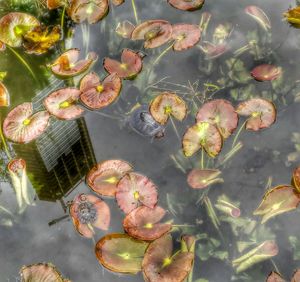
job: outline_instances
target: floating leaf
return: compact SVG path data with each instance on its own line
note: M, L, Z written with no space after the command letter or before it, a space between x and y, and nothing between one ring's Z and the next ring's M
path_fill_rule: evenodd
M219 130L223 138L228 138L234 131L237 127L238 123L238 116L234 108L230 102L226 100L222 99L216 99L209 102L206 102L199 110L196 116L196 122L208 122L216 126Z
M91 109L100 109L105 107L109 105L115 101L118 97L120 93L122 86L122 82L120 78L115 74L108 75L102 82L100 80L96 73L92 72L83 77L80 83L80 89L81 93L80 98L81 102L86 106Z
M33 16L29 14L25 13L15 12L7 14L0 19L0 41L3 43L12 47L19 47L22 45L23 37L27 32L31 31L35 27L40 25L40 22Z
M115 6L119 6L125 2L125 0L112 0L112 1Z
M74 119L79 117L83 114L84 110L78 105L78 101L81 91L75 88L63 88L53 92L44 99L44 105L48 112L53 115L59 119L66 120Z
M267 240L269 241L265 241L258 246L247 253L241 256L240 258L233 260L233 267L237 268L236 269L237 274L238 273L242 272L256 264L268 259L272 258L278 254L278 247L275 241L271 240Z
M86 20L87 20L89 24L93 24L96 23L102 19L106 16L109 10L109 7L108 0L72 0L71 3L69 10L68 8L68 13L72 20L77 23L81 23Z
M297 269L294 273L292 278L291 281L292 282L299 282L300 280L300 269Z
M140 205L143 205L153 209L156 204L158 199L157 188L155 184L151 180L145 176L141 174L131 172L125 175L119 182L117 186L116 199L119 206L123 211L127 214L136 208Z
M56 9L66 4L66 1L64 0L47 0L47 7L49 10Z
M3 125L3 131L5 136L12 141L18 143L29 143L37 138L45 131L49 124L49 120L50 116L48 112L44 111L36 112L38 113L33 114L32 103L24 103L19 105L9 112L9 113L5 119Z
M64 279L61 274L56 268L54 265L47 263L37 263L39 264L34 264L26 266L23 266L20 271L21 281L24 282L53 282L65 282L70 281L65 279Z
M103 64L106 71L111 74L116 73L118 77L122 78L123 79L133 79L141 72L143 65L142 58L138 51L136 52L126 48L127 49L123 49L121 57L121 62L109 58L105 58Z
M167 21L163 20L150 20L142 23L137 26L136 27L133 31L131 37L132 40L145 40L144 47L144 48L148 49L149 48L155 48L160 46L164 44L170 40L172 35L172 28L171 24Z
M277 66L267 64L263 64L254 68L251 72L252 77L253 77L258 81L272 81L278 79L282 74L282 68Z
M285 281L279 273L273 271L273 272L270 273L266 281L267 282L285 282Z
M142 262L148 243L138 240L134 239L129 236L125 234L109 234L104 237L98 241L95 247L95 251L97 258L102 265L106 268L114 272L123 273L128 273L135 274L141 271Z
M168 0L168 3L175 8L180 10L187 11L194 11L200 9L201 9L204 4L205 1L203 0Z
M103 230L108 230L110 222L110 210L107 204L99 198L93 195L83 194L78 194L74 199L71 204L69 209L70 213L74 226L79 233L83 236L87 238L92 238L94 234L94 227Z
M122 22L119 22L116 28L116 33L122 37L127 39L130 38L131 38L132 33L135 28L135 25L130 22L131 21L126 20Z
M221 195L223 196L219 196L215 205L216 208L220 211L234 218L236 218L240 217L241 212L239 207L236 204L232 203L226 195Z
M86 181L90 188L95 192L101 196L115 197L118 182L124 175L133 170L132 166L128 163L122 160L107 160L96 165L90 170L86 177Z
M165 216L166 211L162 208L158 206L154 207L153 209L145 206L142 206L135 209L128 214L127 215L124 220L123 223L124 230L132 237L138 239L148 241L152 241L158 239L166 233L172 228L171 224L164 223L160 223L161 219Z
M300 28L300 6L298 6L294 8L289 10L283 14L287 21L292 25L298 28L299 26Z
M206 59L214 59L219 57L228 51L228 45L225 43L216 45L207 41L205 41L201 43L200 48L205 54L206 55Z
M66 77L66 78L75 76L80 74L86 71L98 58L98 56L93 52L88 53L88 54L86 58L87 59L79 60L80 50L75 48L68 50L61 55L50 65L51 69L52 72L56 75L63 78Z
M250 16L267 31L271 28L271 24L269 19L268 17L262 9L256 6L252 5L245 7L245 12Z
M200 122L188 128L183 137L182 145L185 156L190 157L202 148L203 148L210 157L215 157L220 153L222 146L222 137L220 133L217 128L213 125L207 122Z
M9 107L10 105L10 96L8 91L4 84L0 81L0 107Z
M300 197L295 191L293 187L288 185L282 185L274 188L268 191L264 196L263 200L258 208L254 211L254 215L262 215L262 223L266 222L271 218L277 215L296 209L300 202Z
M180 121L182 121L186 116L187 112L187 108L186 104L184 100L174 93L168 92L164 92L159 95L153 99L150 105L149 110L154 120L163 125L166 124L170 116L171 116Z
M45 28L41 26L37 26L30 31L26 33L23 37L24 41L23 45L26 50L26 53L39 55L45 53L59 41L61 36L60 30L60 26L54 26L50 31L49 26Z
M182 252L180 251L173 254L173 244L171 235L167 234L151 243L147 249L143 260L142 267L144 276L146 281L152 282L175 281L184 281L191 269L193 264L194 256L193 252Z
M297 167L293 172L292 180L292 184L297 192L300 193L300 167Z
M216 169L194 169L189 172L187 179L187 181L190 187L194 189L203 189L213 184L218 183L222 183L223 179L219 177L221 173L221 171Z
M248 116L246 124L246 129L249 130L258 131L258 130L270 127L276 120L276 109L273 103L267 100L259 98L254 98L240 103L237 107L236 112L240 115L244 116Z
M200 28L196 25L188 24L176 24L171 27L173 28L172 35L172 39L175 40L173 47L174 51L180 51L185 50L191 48L197 44L200 40L201 34Z

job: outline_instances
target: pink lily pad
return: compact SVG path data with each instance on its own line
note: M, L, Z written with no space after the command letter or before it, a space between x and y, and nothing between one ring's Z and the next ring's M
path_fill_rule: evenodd
M194 11L200 9L201 9L204 4L205 1L203 0L168 0L168 3L175 8L180 10L187 11Z
M125 1L126 0L112 0L112 2L115 6L119 6L123 4Z
M10 172L15 174L18 175L25 173L26 167L26 161L23 159L22 159L18 158L20 159L15 159L11 160L7 166L7 167L9 171Z
M270 127L276 120L277 112L276 114L276 109L273 103L267 100L260 98L254 98L240 103L237 107L236 111L239 115L244 116L248 116L246 124L246 129L249 130L258 131L258 130Z
M50 10L56 9L62 6L66 3L65 0L47 0L47 8Z
M86 58L86 59L79 60L80 50L75 48L68 50L58 57L50 66L53 73L58 76L64 78L72 77L80 74L86 71L93 63L97 61L98 57L94 52L89 52Z
M72 0L71 3L69 10L68 8L68 13L72 20L76 23L81 23L87 20L89 24L93 24L96 23L102 19L106 16L109 10L109 5L108 0Z
M201 34L200 28L196 25L188 24L176 24L172 26L173 30L172 33L172 37L175 41L173 48L176 51L180 51L185 50L191 48L197 44L200 40Z
M300 192L300 167L298 167L293 171L292 182L292 187L293 185L295 189L299 194Z
M12 47L20 47L23 41L23 37L27 32L40 25L40 22L33 16L29 14L25 13L16 12L12 12L7 14L0 19L0 41L5 44Z
M145 251L148 246L146 242L134 239L126 234L109 234L102 238L98 241L95 247L95 253L97 258L101 265L113 272L122 273L135 274L141 271L141 266Z
M188 185L194 189L203 189L213 184L218 183L222 183L223 179L219 177L221 173L221 171L216 169L194 169L189 172L187 179Z
M65 282L70 281L64 279L61 274L56 268L54 265L47 263L37 263L39 264L34 264L26 266L23 266L20 271L21 281L24 282L29 282L33 281L40 282L48 282L52 281L59 282Z
M126 20L125 21L118 23L117 27L116 28L116 33L122 37L127 39L131 38L132 33L135 28L135 25L130 22L131 21Z
M4 84L0 81L0 107L8 107L10 104L10 96L8 91Z
M207 41L205 41L201 43L200 48L205 54L206 55L206 59L215 59L219 57L228 51L228 47L227 43L223 43L216 45Z
M226 100L222 99L216 99L209 102L206 102L199 110L196 116L196 122L208 122L216 126L219 130L221 134L224 139L228 138L234 131L237 127L238 123L238 116L234 108L230 102Z
M135 209L128 214L126 216L123 222L123 226L125 231L132 237L138 239L146 241L151 241L155 240L159 238L171 230L172 226L171 224L164 223L160 223L161 219L165 216L166 212L164 209L158 206L154 207L153 209L145 206L142 206Z
M93 195L81 194L75 197L70 206L69 210L75 229L83 236L87 238L92 238L95 232L93 227L103 230L108 230L110 223L110 210L107 204L99 198Z
M59 119L66 120L74 119L80 117L85 111L78 105L78 101L81 91L75 88L64 88L55 91L46 97L44 101L44 105L48 112L52 115Z
M173 244L171 235L167 234L151 243L147 249L143 260L142 267L145 280L151 282L184 281L188 275L192 267L194 258L194 254L191 252L184 252L180 251L173 254Z
M122 85L122 81L116 74L112 74L108 76L101 82L97 74L93 73L89 73L81 80L80 85L81 94L80 97L81 102L87 107L91 109L100 109L105 107L113 103L118 97L120 93Z
M133 79L141 72L143 65L142 58L140 54L139 53L126 48L127 49L123 49L121 57L121 62L109 58L105 58L103 64L105 69L109 74L113 74L113 73L117 74L117 76L123 79Z
M285 282L285 281L279 273L272 271L274 272L271 272L267 278L266 282Z
M127 173L132 171L133 167L128 163L122 160L107 160L96 165L90 170L86 177L86 181L89 186L93 191L102 196L115 197L117 185L121 178Z
M262 81L260 82L267 81L272 81L278 79L282 74L282 68L274 65L264 64L263 64L254 68L251 72L252 77L253 77L258 81Z
M144 48L149 49L158 47L168 42L172 37L172 28L171 24L167 21L163 20L150 20L142 23L137 26L136 27L133 31L131 36L132 40L145 40L144 47Z
M48 112L44 111L36 112L38 113L33 114L32 103L24 103L19 105L9 112L4 121L3 126L3 132L6 138L7 138L14 142L19 143L29 143L37 138L45 131L49 124L49 120L50 116Z
M266 222L271 218L280 214L296 209L300 202L300 196L295 192L294 187L287 185L282 185L274 188L270 190L265 194L263 199L259 207L254 211L254 215L262 215L262 223Z
M292 278L291 281L292 282L299 282L300 280L300 269L297 269L294 273Z
M268 17L262 9L256 6L252 5L245 7L245 13L252 17L256 22L262 26L265 30L269 30L271 28L271 24L269 19Z
M183 137L182 143L183 149L185 156L190 157L202 148L204 149L207 154L211 157L216 157L220 152L222 148L222 137L218 129L213 125L207 122L200 122L188 128Z
M149 110L151 114L155 121L162 125L166 124L169 118L173 117L178 120L181 121L186 117L187 111L187 107L185 101L180 97L174 93L168 92L164 92L159 95L153 99L150 105Z
M119 206L123 211L127 214L139 206L143 205L153 209L156 204L158 199L157 188L155 184L151 180L145 176L141 174L131 172L125 175L119 182L117 186L116 199Z

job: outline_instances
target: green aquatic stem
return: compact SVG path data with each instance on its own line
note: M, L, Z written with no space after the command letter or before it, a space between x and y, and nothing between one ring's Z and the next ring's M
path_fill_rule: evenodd
M232 149L231 147L231 150L226 154L224 158L220 163L220 165L223 165L237 153L243 146L242 142L238 142Z
M246 124L248 120L249 119L246 119L239 129L235 136L232 144L232 148L234 148L239 137Z
M160 54L155 60L153 63L153 65L156 65L162 58L163 57L173 48L174 43L173 43L168 47L161 53Z
M202 145L201 152L201 169L204 169L205 166L204 161L204 149Z
M61 22L60 23L62 34L64 34L64 27L65 19L66 5L64 5L61 16Z
M135 2L135 0L131 0L132 7L136 23L137 25L139 22L139 21L137 9Z
M21 63L25 66L32 76L37 83L38 81L33 71L30 66L26 61L19 53L9 46L7 45L6 47L18 58Z
M171 115L170 114L170 119L172 126L179 141L181 142L181 139L175 123Z
M171 153L170 157L173 161L175 164L176 167L177 165L177 168L181 170L185 175L186 171L182 165L177 161L176 157L172 154Z
M11 161L12 157L9 151L5 138L3 134L2 127L2 122L0 118L0 137L3 144L4 148L5 151L7 156Z

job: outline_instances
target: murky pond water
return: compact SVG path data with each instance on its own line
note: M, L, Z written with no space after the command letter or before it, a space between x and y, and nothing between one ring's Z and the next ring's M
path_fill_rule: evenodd
M93 238L85 238L76 231L69 215L69 208L75 196L81 193L97 195L86 184L86 174L98 163L112 159L123 160L131 164L136 171L150 178L158 188L158 205L166 210L164 221L169 221L175 249L180 247L180 239L183 234L194 235L196 240L194 265L187 282L265 281L271 271L276 271L288 280L300 265L300 252L298 195L296 181L290 186L292 175L300 160L299 100L300 30L288 24L282 14L298 4L293 0L252 0L206 1L201 9L190 12L176 9L164 1L127 0L120 6L111 5L108 15L96 24L76 23L66 14L62 23L63 7L48 11L43 1L0 0L0 17L15 11L31 13L47 26L64 25L64 37L43 55L27 54L23 47L7 47L0 54L0 73L7 72L2 82L10 93L10 106L0 108L2 126L9 112L21 103L32 102L34 112L44 110L43 100L55 90L67 87L79 87L80 80L87 72L95 71L102 79L107 75L102 62L106 56L118 60L124 47L136 50L143 61L143 69L134 80L122 80L121 94L114 102L100 110L86 109L78 119L60 120L52 116L48 127L42 135L27 144L12 143L4 134L1 140L0 195L0 281L18 281L21 266L50 261L71 281L144 281L143 274L120 274L109 271L100 264L95 255L95 245L103 236L113 233L125 233L122 224L125 215L113 198L101 197L110 209L110 223L107 231L94 228ZM239 125L232 135L224 140L221 152L214 158L204 152L216 147L215 143L190 157L183 156L182 139L187 129L195 124L195 116L199 108L212 99L226 99L235 106L254 97L274 104L277 110L275 122L258 131L244 130L247 117L240 115ZM135 24L136 19L140 22L152 19L164 19L172 24L187 23L202 27L202 35L192 48L177 52L171 50L172 41L154 49L145 49L142 41L122 38L115 30L119 23L127 20ZM65 51L71 48L80 48L82 57L93 50L99 57L86 72L65 80L55 77L48 66ZM174 92L186 102L187 116L181 121L173 117L164 125L158 124L147 110L151 102L163 91ZM10 159L21 158L26 161L26 196L35 198L20 205L16 184L6 168ZM218 169L221 173L203 189L192 189L186 180L191 169ZM266 208L261 212L272 215L285 211L262 224L260 215L253 215L265 195ZM249 74L254 68L266 64L276 68L263 73L263 79L254 78ZM261 121L264 115L257 118L261 104L256 104L248 117ZM266 195L267 190L284 184L286 195L277 189ZM195 146L206 147L209 136L204 136ZM206 30L201 23L208 15L212 15ZM154 29L155 36L161 36L162 29ZM158 279L149 281L183 281ZM131 4L135 3L136 15ZM277 195L271 201L269 195ZM165 263L161 270L170 266ZM265 81L273 75L272 81ZM184 267L180 264L178 272Z

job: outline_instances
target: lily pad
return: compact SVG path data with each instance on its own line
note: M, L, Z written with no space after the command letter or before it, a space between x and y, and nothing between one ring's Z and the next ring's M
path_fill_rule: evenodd
M62 276L60 272L58 271L54 265L47 263L37 263L39 264L34 264L26 266L23 266L20 271L21 281L24 282L30 282L34 281L39 282L48 282L52 281L59 282L68 282Z
M49 120L50 116L48 112L44 111L40 111L34 114L33 113L32 104L27 102L19 105L9 112L4 121L3 126L3 132L6 138L10 139L12 141L18 143L29 143L37 138L45 131L49 124Z
M194 258L194 254L191 252L184 252L180 251L173 254L173 244L171 235L167 234L151 243L147 249L143 260L142 267L144 276L146 281L153 282L162 282L173 281L180 282L185 280L189 273L192 267Z
M168 120L171 116L180 121L182 121L186 116L187 112L187 108L186 104L184 100L174 93L168 92L164 92L159 95L153 99L150 105L149 110L154 120L163 125L167 123Z
M194 11L200 9L201 9L204 4L205 1L203 0L168 0L168 3L175 8L180 10L187 11Z
M34 28L40 25L40 22L33 16L29 14L25 13L15 12L7 14L0 19L0 41L3 43L12 47L21 47L23 40L23 36Z
M300 167L297 167L293 172L292 180L292 184L297 192L300 193Z
M155 48L160 46L168 42L172 37L172 26L168 21L162 20L150 20L142 23L137 26L136 27L133 31L131 37L132 40L143 40L145 41L144 46L145 49Z
M203 189L213 184L218 183L222 183L223 179L219 177L221 173L221 171L216 169L194 169L189 172L187 179L187 181L190 187L194 189Z
M196 25L188 24L176 24L172 26L173 31L172 32L172 39L175 40L173 47L174 51L180 51L185 50L191 48L197 44L200 40L201 34L200 28Z
M105 69L109 74L113 74L113 73L117 74L117 76L123 79L133 79L141 72L143 65L142 58L138 51L136 52L132 50L125 48L127 49L123 49L121 57L121 62L109 58L105 58L103 64Z
M246 129L249 130L258 131L258 130L270 127L275 121L277 116L276 109L273 103L267 100L259 98L254 98L240 103L237 107L236 112L242 116L248 116L246 124Z
M92 238L95 232L93 227L103 230L108 230L110 222L110 210L107 204L99 198L93 195L79 194L74 199L71 204L69 209L70 213L74 226L79 233L83 236L87 238Z
M142 270L141 269L142 262L148 243L138 240L134 239L129 236L125 234L109 234L104 237L97 242L95 249L96 256L100 263L106 268L114 272L121 273L126 273L135 274Z
M259 207L255 210L253 214L262 216L262 223L267 222L271 218L280 214L288 212L293 210L297 208L300 202L300 196L295 192L294 187L287 185L282 185L274 188L270 190L265 194L263 199Z
M128 163L122 160L107 160L96 165L90 170L86 177L86 181L89 186L93 191L102 196L115 197L118 182L128 172L132 171L133 167Z
M252 18L266 30L268 30L271 28L271 24L269 19L268 17L262 9L257 6L252 5L245 7L245 13L252 17Z
M138 239L146 241L151 241L155 240L159 238L171 230L172 226L171 224L164 223L160 223L161 219L165 216L166 212L164 209L158 206L154 207L153 209L145 206L142 206L135 209L128 214L127 215L124 220L123 223L124 230L132 237Z
M266 281L267 282L285 282L285 281L279 273L272 271L269 275Z
M0 107L8 107L10 104L10 96L8 91L5 85L0 81Z
M131 38L132 33L135 28L135 25L130 22L131 21L126 20L122 22L119 22L116 28L116 33L122 37L127 39Z
M122 82L120 78L115 74L108 75L102 82L100 80L96 73L89 73L81 80L80 85L80 89L81 93L80 98L81 102L86 106L91 109L100 109L105 107L109 105L115 101L118 97L120 93L122 86Z
M262 81L260 82L267 81L272 81L278 79L282 74L282 68L274 65L264 64L263 64L254 68L251 72L252 77L253 77L258 81Z
M44 105L48 112L52 115L59 119L66 120L74 119L80 117L85 111L78 105L78 101L81 91L75 88L63 88L53 92L44 99Z
M300 280L300 269L297 269L294 273L292 278L291 281L292 282L299 282Z
M209 102L206 102L199 110L196 116L196 122L208 122L216 126L219 130L221 134L224 139L228 138L234 131L237 127L238 123L238 116L234 108L230 102L226 100L222 99L216 99Z
M185 156L190 157L202 148L204 149L207 154L211 157L216 157L220 152L222 148L222 137L218 129L213 125L207 122L199 122L187 129L183 137L182 145L183 147L183 151Z
M109 5L108 0L72 0L71 3L69 10L68 8L68 13L72 20L76 23L81 23L87 20L89 24L93 24L96 23L102 19L106 16L109 10Z
M64 5L65 5L66 1L64 0L47 0L47 7L49 10L56 9Z
M131 172L127 174L121 179L117 185L116 199L119 206L123 211L127 214L136 208L140 205L143 205L153 209L156 204L158 199L157 188L155 184L151 180L145 176L141 174Z
M79 60L80 53L79 49L74 48L68 50L59 56L50 66L52 72L56 75L63 78L65 77L67 78L75 76L80 74L86 71L98 58L97 54L93 52L88 53L86 59Z
M218 45L212 43L207 41L203 41L200 46L200 49L205 53L206 57L207 60L211 59L215 59L219 57L228 51L228 47L227 43L218 44Z
M112 2L115 6L119 6L123 4L125 1L126 0L112 0Z

